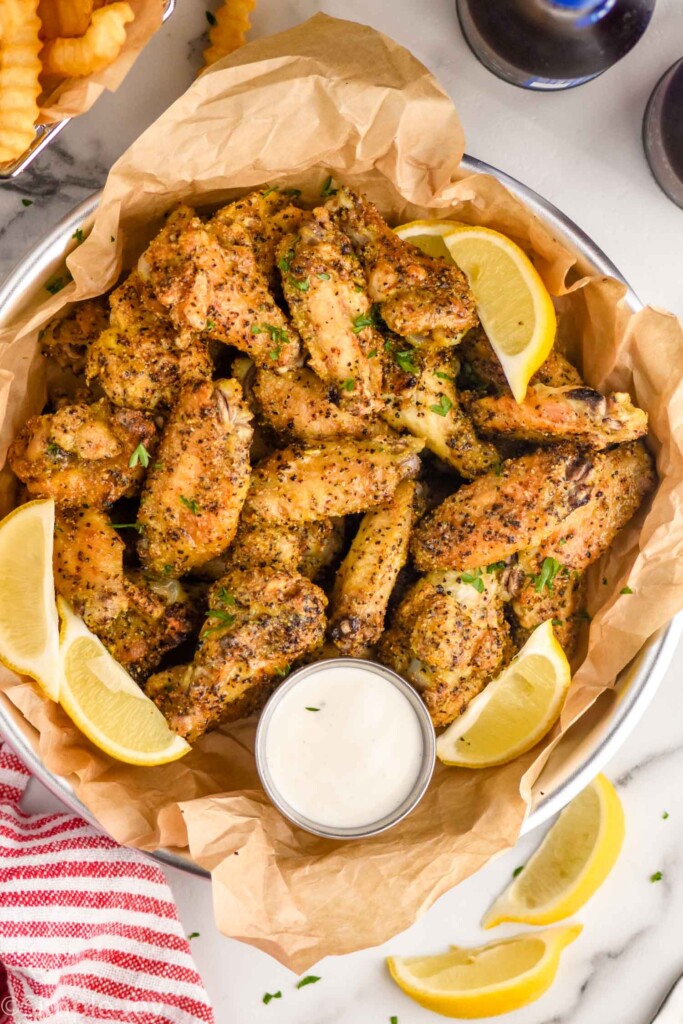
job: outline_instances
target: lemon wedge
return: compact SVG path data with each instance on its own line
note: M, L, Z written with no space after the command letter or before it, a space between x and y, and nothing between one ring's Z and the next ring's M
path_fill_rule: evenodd
M576 912L593 894L603 882L616 862L624 837L624 816L620 800L611 783L604 776L600 775L566 807L522 871L488 911L482 923L487 929L506 920L531 924L548 924L562 920Z
M60 649L61 672L60 703L77 727L98 747L114 758L135 765L151 766L163 764L180 758L190 750L189 744L170 729L162 714L124 669L74 613L66 601L59 597L58 607L62 622Z
M552 985L563 949L577 938L582 929L577 925L520 935L474 948L451 947L451 952L442 955L422 957L390 957L387 962L392 977L405 993L421 1005L444 1016L470 1019L498 1015L523 1007L539 998Z
M482 768L505 763L532 748L548 732L559 717L571 679L570 665L554 634L551 620L536 628L509 666L471 701L466 711L437 738L437 756L445 764L471 768Z
M481 323L500 361L515 399L521 403L525 396L530 378L547 358L553 346L556 330L556 316L551 298L540 276L523 250L506 236L489 228L470 226L451 221L414 221L395 229L398 235L432 256L449 256L465 273L474 296Z
M0 522L0 660L15 672L28 675L35 679L50 698L57 701L59 692L59 660L58 656L59 626L55 602L52 560L55 508L53 500L36 500L18 507Z

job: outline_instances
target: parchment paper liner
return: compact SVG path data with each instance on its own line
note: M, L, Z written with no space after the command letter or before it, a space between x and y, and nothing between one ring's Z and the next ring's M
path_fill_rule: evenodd
M157 228L163 212L177 201L217 204L263 182L301 187L312 200L328 172L366 192L395 223L420 216L450 217L498 228L519 242L532 257L561 308L560 344L573 351L590 385L626 389L649 414L661 482L655 498L592 572L590 637L586 657L576 673L562 719L563 731L607 688L648 637L683 607L683 452L683 328L672 315L649 308L633 316L623 302L624 286L608 278L582 276L581 265L531 212L492 177L459 173L464 138L452 103L434 79L405 49L367 27L318 15L293 30L250 44L197 81L120 159L110 173L90 237L67 260L75 281L0 333L0 458L26 415L42 407L44 380L35 341L39 327L67 302L99 293L114 283L124 260L130 262ZM379 943L407 926L440 895L517 840L532 785L554 742L502 768L478 772L439 768L427 796L414 813L392 831L366 841L334 843L295 830L270 805L259 787L252 755L254 724L248 721L205 736L184 760L157 769L138 769L117 763L91 747L56 705L44 699L30 683L2 670L0 684L16 715L22 713L35 729L41 758L51 771L69 777L80 798L117 840L151 851L160 845L189 846L195 861L212 871L216 917L222 932L258 946L299 972L323 957ZM598 725L610 702L594 711ZM627 580L634 594L618 596Z

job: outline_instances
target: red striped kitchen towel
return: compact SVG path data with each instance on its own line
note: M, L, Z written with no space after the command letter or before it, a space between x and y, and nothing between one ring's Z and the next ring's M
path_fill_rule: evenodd
M28 816L17 807L30 774L18 757L0 740L0 1024L26 1024L43 1021L53 1024L93 1024L99 1020L137 1024L214 1024L214 1017L200 977L194 965L170 890L158 866L137 851L119 846L78 817L67 813Z

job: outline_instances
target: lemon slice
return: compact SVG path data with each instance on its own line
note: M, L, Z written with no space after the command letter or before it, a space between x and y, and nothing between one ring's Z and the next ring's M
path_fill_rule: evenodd
M52 562L54 523L54 501L38 500L20 506L0 521L0 660L15 672L28 675L37 681L48 696L56 702L59 692L59 660L58 655L59 627L55 601Z
M451 221L415 221L394 229L398 235L431 256L449 256L466 274L476 302L478 314L485 331L500 361L513 394L518 403L523 401L531 377L547 358L553 346L556 330L556 316L552 301L540 276L522 249L504 235L491 229L466 225Z
M466 711L437 738L437 757L446 764L472 768L482 768L506 763L533 747L550 729L559 717L571 679L570 665L553 631L550 620L535 629L524 646L505 670L471 701Z
M474 948L451 947L451 952L442 955L422 957L390 957L387 962L391 975L404 992L421 1005L444 1016L470 1019L498 1015L523 1007L539 998L552 985L563 949L577 938L582 929L577 925L521 935Z
M593 894L606 878L617 859L624 837L624 814L619 797L610 782L600 774L588 787L567 806L523 870L491 907L481 924L487 929L506 920L532 924L547 924L562 920L576 912Z
M162 714L124 669L109 653L98 638L91 633L60 596L57 601L62 623L60 648L61 672L60 703L73 722L93 743L112 757L131 764L149 766L163 764L180 758L190 750L189 744L169 728Z

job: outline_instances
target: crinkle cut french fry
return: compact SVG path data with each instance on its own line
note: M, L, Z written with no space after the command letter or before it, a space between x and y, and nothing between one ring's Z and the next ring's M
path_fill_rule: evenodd
M246 32L251 28L249 14L254 8L256 0L225 0L224 4L215 13L215 22L209 30L209 40L211 44L204 52L205 68L244 45Z
M38 55L41 45L39 37L40 24L37 12L38 0L0 0L0 164L18 158L28 147L34 139L34 125L38 115L37 99L40 92L39 78L41 67Z
M40 0L38 8L38 14L41 21L43 39L55 39L61 37L75 37L84 35L89 27L93 10L93 0Z
M59 38L46 42L41 54L44 74L68 78L79 78L100 70L110 65L118 56L125 42L126 36L126 24L134 20L134 14L128 2L115 2L106 5L93 12L91 23L85 34L77 38Z

